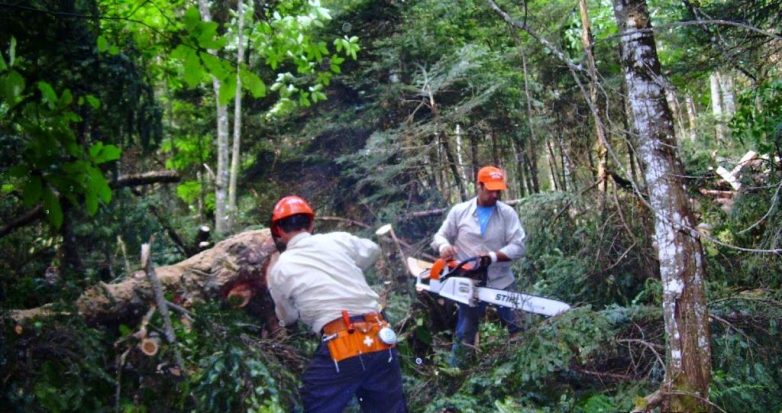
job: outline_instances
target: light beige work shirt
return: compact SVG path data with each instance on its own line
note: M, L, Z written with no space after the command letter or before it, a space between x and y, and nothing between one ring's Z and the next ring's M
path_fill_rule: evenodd
M275 304L275 311L282 325L289 325L300 319L318 334L324 325L330 321L341 317L342 310L347 310L351 316L380 311L379 296L367 284L363 271L372 265L378 258L381 251L379 246L370 240L357 237L345 232L336 232L312 235L305 232L293 237L269 273L268 287Z
M525 251L524 239L525 235L518 216L514 208L502 202L497 202L489 220L485 234L481 236L480 225L477 210L477 197L467 201L453 206L436 234L431 245L438 253L444 245L454 245L457 250L456 259L460 261L471 257L485 255L492 251L504 253L511 261L497 262L488 266L487 287L505 289L513 283L514 277L511 268L512 261L518 259L524 255Z

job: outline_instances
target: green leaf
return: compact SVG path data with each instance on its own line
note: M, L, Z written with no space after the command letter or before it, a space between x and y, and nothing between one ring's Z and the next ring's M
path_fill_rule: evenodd
M20 97L25 87L25 79L16 71L12 70L0 78L0 98L10 105L16 104L20 99Z
M97 37L97 48L99 52L104 52L109 48L109 44L105 37L101 35Z
M96 97L93 95L89 94L85 96L87 103L94 109L99 109L101 105L101 101Z
M112 194L111 189L108 184L100 169L93 167L89 167L87 171L89 176L90 189L94 191L102 202L107 203L111 202Z
M254 98L260 98L266 96L266 87L263 81L254 73L243 68L240 72L241 81L243 86L251 93Z
M115 56L119 54L120 53L120 49L116 46L115 45L111 45L108 50L109 54L113 56Z
M48 186L43 192L43 207L49 221L55 228L59 228L62 224L63 219L63 215L60 203L58 197Z
M65 89L62 93L62 94L59 98L58 105L61 107L65 107L69 105L73 100L73 97L69 89Z
M98 196L96 192L90 191L89 190L84 193L86 211L90 216L94 215L97 211L98 207Z
M23 188L22 199L23 197L23 205L28 207L33 205L38 202L41 197L42 191L42 183L40 178L38 175L34 175L29 177L26 183Z
M194 203L198 198L200 194L201 190L201 186L200 182L196 181L185 181L177 186L176 190L177 196L187 203L190 204Z
M14 191L15 188L13 184L7 183L5 183L0 186L0 192L4 193L5 194L9 194Z
M54 107L58 100L58 97L56 93L49 83L40 80L37 84L38 87L41 92L44 101L48 104L50 108L54 108Z
M236 83L236 75L231 75L222 82L220 87L219 94L219 102L224 105L231 101L235 97L236 93L237 84Z
M183 21L187 30L192 31L201 21L199 10L194 6L188 9L185 13L183 17Z
M5 60L1 51L0 52L0 72L5 71L8 67L6 64Z
M101 142L97 142L91 146L89 150L92 161L96 164L101 164L119 159L121 154L121 150L117 146L113 145L105 145Z
M197 54L191 49L185 49L184 54L185 59L184 66L184 78L189 87L195 87L200 83L204 75L204 71Z
M200 52L199 55L204 65L207 69L210 74L222 80L227 76L227 72L223 65L223 62L217 57L211 54L203 52Z

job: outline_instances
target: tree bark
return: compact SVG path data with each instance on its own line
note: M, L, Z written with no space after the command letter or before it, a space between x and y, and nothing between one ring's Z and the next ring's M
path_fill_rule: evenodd
M173 301L187 307L196 302L212 299L225 300L236 286L250 287L254 295L245 309L262 320L270 320L274 315L274 307L266 287L266 271L277 256L275 246L267 229L240 233L219 243L214 247L173 265L157 267L155 271L163 289L174 296ZM76 302L77 311L91 324L101 324L138 321L155 300L145 272L141 269L118 283L110 284L101 283L85 291ZM11 316L20 323L34 317L52 312L49 306L32 309L12 311Z
M237 182L240 162L242 97L240 70L244 60L244 41L243 37L244 17L244 11L243 0L238 0L237 9L238 28L237 31L237 80L234 109L233 138L228 193L227 218L226 226L229 231L232 231L235 224L237 212Z
M692 96L688 94L685 97L686 110L688 119L688 136L691 141L695 141L697 133L697 123L696 110L694 102Z
M711 376L710 336L704 284L705 270L703 252L682 180L683 168L677 157L673 124L665 98L663 86L657 82L662 76L649 16L645 0L613 0L613 6L617 23L620 29L621 59L634 119L639 138L638 149L644 168L652 211L654 215L655 231L663 290L663 306L667 346L667 369L662 391L665 395L663 411L708 411L709 384Z
M607 148L605 128L602 119L603 118L597 97L597 93L599 81L595 62L592 50L593 48L593 39L586 0L579 0L579 9L582 25L582 34L581 38L586 57L589 79L589 86L588 84L590 105L597 139L596 143L597 163L597 173L598 189L602 192L606 191L608 182L606 172ZM605 196L600 196L600 210L604 208Z
M216 109L217 131L217 139L216 143L217 151L217 170L215 178L215 232L219 235L227 233L229 229L226 214L227 186L229 178L228 163L228 138L229 130L227 105L221 104L219 98L221 87L221 81L213 75L212 79ZM213 20L206 0L198 0L199 8L202 20L209 22ZM214 53L214 50L208 50L208 53Z
M719 76L717 72L713 72L710 76L710 87L712 111L715 124L715 138L718 143L725 141L725 131L723 121L723 114L722 101L720 95Z
M721 73L719 77L720 81L720 89L723 102L724 112L724 117L728 120L734 116L735 112L735 98L733 77L731 73Z

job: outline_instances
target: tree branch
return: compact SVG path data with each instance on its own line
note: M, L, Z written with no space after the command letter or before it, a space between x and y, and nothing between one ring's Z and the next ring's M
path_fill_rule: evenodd
M148 185L156 183L172 183L181 181L181 176L175 171L163 170L161 171L155 171L139 174L124 175L109 183L109 186L114 189L131 186L135 186ZM45 216L42 205L38 205L32 209L0 228L0 239L17 229L37 221Z

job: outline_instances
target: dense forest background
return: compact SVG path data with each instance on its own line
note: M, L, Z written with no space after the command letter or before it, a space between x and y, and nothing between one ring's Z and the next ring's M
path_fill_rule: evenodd
M369 275L402 339L400 349L408 404L413 412L602 412L682 409L736 412L778 412L782 407L782 333L782 214L780 207L782 136L782 3L770 0L563 0L516 2L500 0L234 0L214 2L203 0L14 0L0 2L0 307L0 411L199 411L291 411L300 406L297 379L317 341L304 327L280 331L271 317L259 260L243 258L234 270L240 277L209 294L191 294L185 282L151 290L143 275L156 265L160 273L197 254L234 253L214 245L265 227L274 201L289 193L306 197L318 210L317 231L346 230L381 242L387 254ZM486 163L505 168L510 182L504 199L513 201L527 233L527 258L515 264L519 290L569 302L575 309L551 319L525 314L525 332L510 338L490 311L481 327L479 348L469 367L457 370L446 365L454 319L454 306L417 293L399 258L431 254L428 245L448 206L473 196L475 171ZM94 314L96 296L138 279L128 300L141 311ZM642 121L643 99L655 92L632 83L634 70L648 70L645 79L658 86L664 105L649 116L662 121L650 129ZM676 239L694 242L670 256L679 266L668 266L660 232L671 222ZM691 343L679 337L676 323L705 316ZM402 247L374 234L376 227L391 223ZM655 60L637 64L652 55L629 40L651 39ZM661 171L674 189L660 192L654 172ZM691 354L704 374L692 379ZM106 309L127 297L114 294Z

